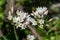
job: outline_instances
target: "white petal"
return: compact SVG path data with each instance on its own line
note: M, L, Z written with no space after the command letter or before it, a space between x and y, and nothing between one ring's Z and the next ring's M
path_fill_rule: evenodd
M44 12L44 15L47 15L48 14L48 10Z

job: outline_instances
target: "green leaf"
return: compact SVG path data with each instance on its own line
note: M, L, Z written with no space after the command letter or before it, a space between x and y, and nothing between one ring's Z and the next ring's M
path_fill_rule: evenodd
M5 0L0 0L0 6L4 5L5 4Z
M60 30L60 19L55 23L57 24L55 24L58 29Z
M54 40L55 39L53 35L52 37L51 35L50 40Z
M0 21L4 19L4 16L3 12L0 12Z
M27 36L29 34L29 30L27 29L24 30L24 31Z
M0 24L0 30L1 28L3 23L1 21Z
M0 5L0 12L3 11L2 7Z

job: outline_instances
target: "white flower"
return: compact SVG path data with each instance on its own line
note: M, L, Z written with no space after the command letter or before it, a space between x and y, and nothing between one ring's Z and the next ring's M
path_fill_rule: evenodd
M12 17L10 10L7 18L8 20L12 20L13 16Z
M29 35L31 34L27 35L27 40L34 40L35 39L34 35Z
M41 8L43 7L38 7L37 9L36 7L36 12L40 13L38 14L42 14L48 9L45 7Z
M44 20L42 19L41 19L37 21L41 24L44 24Z
M26 24L22 23L17 23L15 24L17 29L19 26L21 29L25 29L26 28Z
M27 17L27 21L32 23L32 25L37 25L37 23L33 18L29 17Z
M14 18L13 16L13 22L15 23L20 22L20 18L15 16Z
M48 10L47 9L44 13L44 15L47 15L48 14Z
M26 28L26 24L22 24L21 29L25 29Z
M13 22L17 28L20 27L21 29L25 29L27 25L29 25L31 22L33 26L34 24L34 26L37 25L37 21L41 24L39 25L43 27L44 21L43 19L44 15L47 15L48 11L46 7L40 7L36 8L36 11L32 13L34 14L30 14L32 15L36 18L40 18L40 19L36 21L34 18L30 17L30 15L27 15L29 14L22 11L17 10L16 13L17 14L14 18L11 13L13 13L13 5L10 12L9 10L9 14L7 18L10 20L13 20ZM32 39L31 38L31 40L32 40Z
M48 11L46 7L40 7L36 8L36 10L37 11L33 12L33 15L39 18L43 18L45 14L46 16L48 13Z
M35 13L34 11L34 15L38 15L38 14L37 10Z
M48 27L51 25L47 24L45 25Z
M47 9L47 7L43 7L43 9L41 10L46 11Z
M42 30L44 25L42 25L42 23L39 27L40 27Z
M19 16L21 12L22 11L17 10L16 12L17 16Z
M26 23L24 19L28 17L29 16L28 13L25 13L21 11L17 10L16 14L17 14L17 18L16 16L13 18L13 22L14 22L16 27L18 28L19 26L21 29L25 29L27 24L28 23L30 23L26 21ZM23 23L22 24L22 22L23 22Z
M47 21L50 22L54 19L52 18L51 18Z
M27 13L21 13L20 15L20 19L23 20L27 17ZM21 22L23 22L22 20Z
M27 21L23 24L29 25L29 22Z
M15 23L16 28L20 27L21 29L25 29L27 24L26 23L22 23L20 22L25 20L21 20L19 16L17 18L16 15L13 19L13 23Z
M20 16L24 19L28 16L28 13L24 13Z
M42 7L38 7L37 9L36 7L36 11L41 14L43 13Z
M23 22L26 17L27 17L28 13L25 13L21 11L17 10L16 14L18 14L16 15L20 17L20 22Z

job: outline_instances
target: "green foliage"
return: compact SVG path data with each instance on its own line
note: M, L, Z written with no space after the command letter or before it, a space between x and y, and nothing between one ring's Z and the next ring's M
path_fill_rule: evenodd
M28 29L25 29L24 31L27 36L29 33L30 33Z
M2 23L4 19L4 7L3 7L5 3L5 0L0 0L0 29L1 27L3 23Z
M0 0L0 6L3 6L5 4L5 0Z
M60 29L60 19L58 20L57 20L56 24L55 24L59 31Z
M0 12L0 29L1 27L3 23L2 23L4 19L4 14L3 13L5 12Z

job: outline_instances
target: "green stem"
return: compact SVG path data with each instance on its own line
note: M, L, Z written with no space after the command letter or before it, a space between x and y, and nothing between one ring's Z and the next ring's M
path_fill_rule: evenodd
M54 29L52 28L47 32L49 33Z
M5 36L2 35L3 39L6 40L7 40Z
M14 32L16 40L18 40L18 38L15 27L14 25Z

